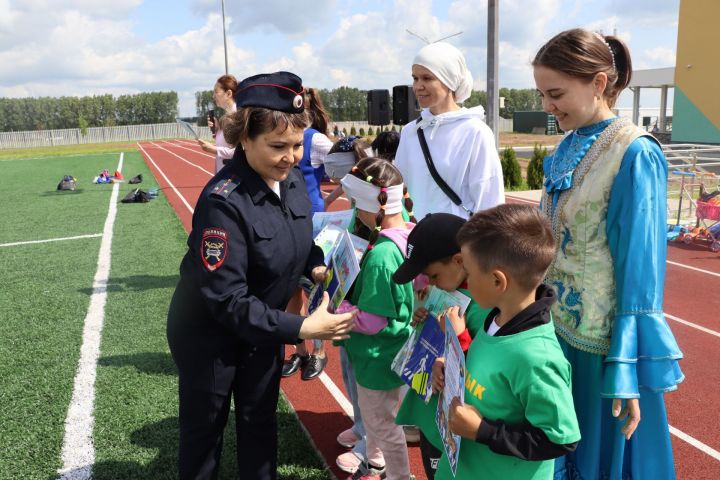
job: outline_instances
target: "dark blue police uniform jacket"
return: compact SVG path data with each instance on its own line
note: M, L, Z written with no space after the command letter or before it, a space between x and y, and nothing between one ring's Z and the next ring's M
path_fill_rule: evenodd
M193 217L187 252L180 267L181 277L170 307L167 331L169 343L182 380L189 382L193 388L221 394L229 393L235 375L237 355L244 350L297 343L303 317L284 312L302 274L309 276L312 268L323 264L323 251L313 243L311 207L302 174L297 168L293 168L287 179L280 183L281 199L270 189L262 178L249 166L241 149L234 157L208 184L199 197Z

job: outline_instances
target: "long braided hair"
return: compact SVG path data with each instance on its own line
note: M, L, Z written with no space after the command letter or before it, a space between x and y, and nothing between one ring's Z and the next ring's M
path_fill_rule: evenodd
M381 225L385 215L385 205L387 201L387 194L385 188L399 185L403 183L403 178L399 170L390 162L384 159L373 157L368 157L359 161L352 169L350 174L362 180L370 183L380 188L380 192L378 195L378 200L380 207L375 219L375 227L370 233L368 240L371 248L376 241L382 228ZM408 213L411 222L417 223L413 213L413 203L407 191L407 187L403 187L403 196L404 206ZM360 233L362 229L362 222L356 222L356 233Z

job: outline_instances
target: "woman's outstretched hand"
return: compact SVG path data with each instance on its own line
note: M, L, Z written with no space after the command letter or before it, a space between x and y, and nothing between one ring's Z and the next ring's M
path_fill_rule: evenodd
M304 320L299 333L299 339L315 339L342 340L349 337L348 333L350 332L354 325L355 318L357 314L357 310L352 311L340 314L331 314L327 309L329 302L329 295L324 291L322 302L314 312Z

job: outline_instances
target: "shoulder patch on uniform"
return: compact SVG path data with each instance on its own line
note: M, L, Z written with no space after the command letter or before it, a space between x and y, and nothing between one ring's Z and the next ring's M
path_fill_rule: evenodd
M239 183L239 179L236 175L232 175L232 176L226 179L222 179L217 182L212 188L210 192L211 195L216 195L221 197L226 198L238 187Z
M226 231L219 228L207 228L203 230L201 250L202 261L206 269L211 272L217 270L224 262L227 257L228 251L228 240Z

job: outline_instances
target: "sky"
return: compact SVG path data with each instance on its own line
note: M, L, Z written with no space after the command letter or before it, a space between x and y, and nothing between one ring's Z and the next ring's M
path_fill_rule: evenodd
M0 0L0 97L78 96L108 94L116 95L152 91L177 91L180 101L180 116L195 116L194 92L212 89L216 78L225 72L221 7L221 0ZM332 89L343 85L365 89L381 89L411 83L410 71L413 57L425 43L419 36L431 42L462 31L448 40L465 54L477 90L486 88L487 0L309 0L302 2L283 0L225 0L229 72L239 79L258 73L285 70L298 74L307 86ZM535 88L530 63L540 46L557 32L578 26L608 34L616 32L630 47L634 70L675 66L679 0L499 0L499 87ZM641 95L641 107L658 107L660 92L651 90ZM621 96L618 107L631 107L632 95L626 92Z

